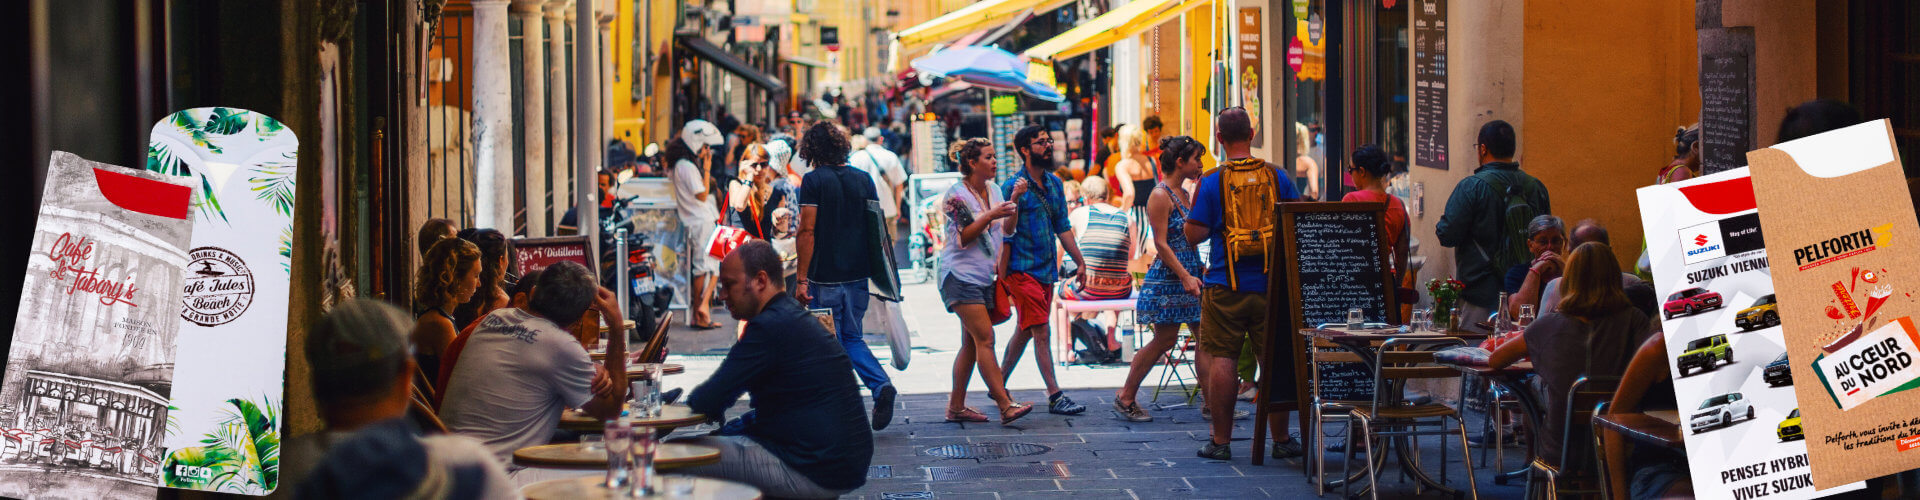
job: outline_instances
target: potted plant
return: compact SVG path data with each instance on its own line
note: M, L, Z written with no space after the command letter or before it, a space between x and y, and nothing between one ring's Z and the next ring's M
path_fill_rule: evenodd
M1445 279L1434 278L1427 281L1426 286L1430 296L1434 300L1433 321L1439 325L1445 325L1451 330L1451 309L1459 299L1460 293L1464 288L1464 283L1449 277Z

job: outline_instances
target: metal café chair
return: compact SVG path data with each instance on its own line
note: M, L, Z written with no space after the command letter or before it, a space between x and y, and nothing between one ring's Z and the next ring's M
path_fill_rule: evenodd
M1375 437L1400 437L1417 438L1425 435L1458 436L1463 457L1470 456L1464 422L1457 409L1442 403L1408 404L1400 399L1399 389L1405 381L1420 379L1441 379L1461 377L1459 370L1435 362L1434 354L1439 348L1464 346L1465 342L1456 337L1434 339L1391 338L1381 344L1374 370L1374 393L1372 401L1354 406L1349 419L1358 421L1368 459L1365 463L1371 497L1378 499L1377 468L1384 462L1374 459L1378 454L1371 446ZM1473 475L1471 460L1463 459L1461 463L1466 467L1471 497L1478 498L1477 483ZM1446 447L1441 447L1442 481L1446 478ZM1346 467L1351 468L1353 447L1347 446ZM1450 430L1445 422L1451 418L1455 423Z
M1592 416L1603 412L1616 391L1620 376L1582 376L1573 382L1566 397L1558 465L1548 463L1544 457L1536 457L1529 465L1527 496L1532 499L1535 489L1535 475L1543 475L1547 478L1539 490L1546 499L1555 500L1562 491L1581 497L1608 498L1606 479L1599 471L1597 460L1592 463L1576 463L1575 460L1595 457L1594 451L1578 448L1593 442ZM1570 487L1561 488L1564 482Z
M1196 348L1192 338L1192 333L1183 325L1174 345L1163 356L1163 362L1167 365L1149 403L1157 405L1161 392L1167 390L1170 382L1178 384L1180 392L1185 394L1186 399L1183 405L1192 405L1199 388L1200 381L1194 371L1192 353ZM1186 382L1190 379L1195 380L1194 385L1190 387ZM1182 368L1186 370L1185 374L1180 373ZM1174 407L1170 405L1158 408ZM1136 333L1137 339L1140 333Z
M1316 489L1316 495L1325 495L1325 454L1330 447L1328 440L1330 436L1325 429L1325 424L1331 422L1343 422L1347 424L1339 437L1350 440L1344 445L1349 448L1354 445L1348 437L1353 429L1351 413L1357 405L1369 404L1369 401L1335 400L1325 399L1321 393L1321 368L1323 363L1365 363L1358 355L1346 351L1338 345L1315 337L1309 350L1309 396L1310 400L1308 424L1313 427L1307 432L1316 451L1310 458L1314 463L1314 471L1310 478ZM1368 459L1373 460L1375 456L1369 455Z

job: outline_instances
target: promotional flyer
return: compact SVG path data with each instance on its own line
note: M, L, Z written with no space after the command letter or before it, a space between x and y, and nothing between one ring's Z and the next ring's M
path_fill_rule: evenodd
M185 280L179 271L187 264L194 225L188 213L189 190L184 179L88 161L70 153L55 151L51 156L46 185L25 270L25 278L0 391L0 496L15 498L154 498L165 431L174 420L167 405L174 374L172 346L180 329L178 310Z
M1796 499L1817 498L1862 487L1858 484L1819 490L1813 481L1794 391L1798 378L1788 376L1788 355L1782 339L1782 316L1776 310L1773 263L1765 246L1748 171L1743 168L1694 179L1638 189L1638 197L1673 377L1680 429L1683 435L1695 494L1700 499Z
M1749 152L1754 192L1762 224L1768 228L1766 248L1780 258L1773 272L1792 375L1802 413L1814 483L1825 487L1920 468L1920 397L1920 393L1907 390L1920 385L1920 335L1912 318L1920 309L1913 294L1920 291L1920 245L1920 232L1889 122L1881 119Z
M193 239L183 274L185 290L174 321L179 324L171 404L177 426L169 429L161 480L163 486L264 496L277 487L285 367L295 183L298 141L294 133L272 117L239 108L193 108L172 114L152 127L147 169L180 178L193 188Z

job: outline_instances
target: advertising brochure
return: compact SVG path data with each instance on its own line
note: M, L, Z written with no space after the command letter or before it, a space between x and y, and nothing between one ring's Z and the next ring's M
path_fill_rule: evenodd
M1920 393L1908 390L1920 385L1920 334L1912 317L1920 311L1920 251L1920 230L1889 122L1880 119L1748 153L1759 217L1768 231L1765 243L1770 253L1782 257L1773 268L1790 367L1800 407L1815 485L1830 486L1920 468Z
M1771 265L1748 171L1744 168L1637 190L1676 397L1680 430L1683 435L1695 494L1700 499L1808 499L1860 488L1859 484L1823 490L1815 488L1793 388L1813 383L1788 371L1789 356L1782 339L1783 316L1778 309Z

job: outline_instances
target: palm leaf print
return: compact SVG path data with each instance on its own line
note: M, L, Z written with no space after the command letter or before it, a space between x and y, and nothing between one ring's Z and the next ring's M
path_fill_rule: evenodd
M184 448L170 454L163 465L162 482L168 486L188 488L209 488L213 490L254 495L263 494L276 488L280 469L280 433L277 407L270 398L263 397L259 403L236 398L226 401L230 406L223 410L224 417L213 431L204 435L199 446ZM182 472L199 474L182 477Z
M277 135L284 127L280 122L264 114L256 114L254 130L260 141L265 141Z
M280 246L279 253L283 258L288 260L282 262L283 269L290 274L291 242L292 236L290 223L283 231L280 241Z
M248 124L250 112L233 110L228 108L215 107L203 128L206 132L219 135L233 135L245 129Z
M292 216L294 197L295 165L287 163L272 162L261 164L250 169L254 175L248 181L254 186L250 189L256 193L256 198L272 205L277 213L288 217Z

